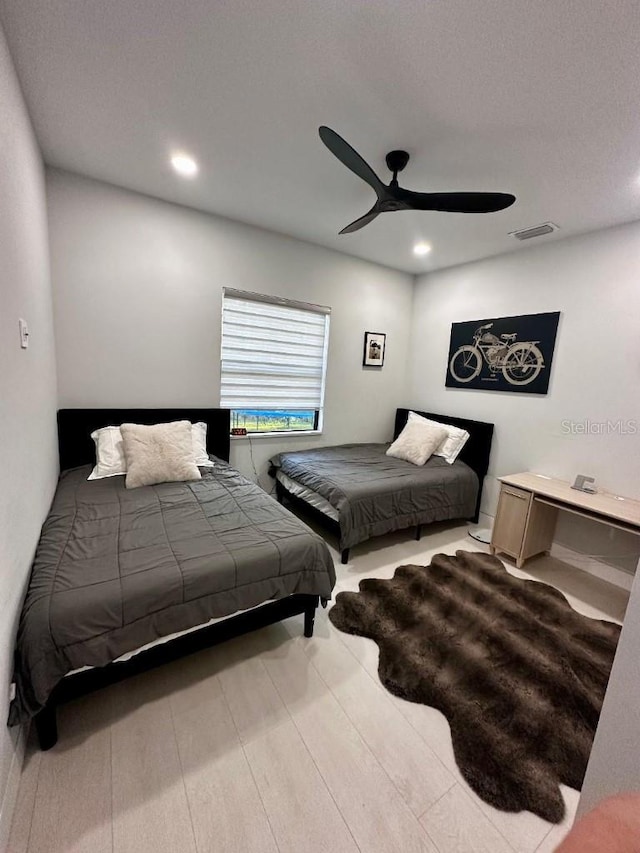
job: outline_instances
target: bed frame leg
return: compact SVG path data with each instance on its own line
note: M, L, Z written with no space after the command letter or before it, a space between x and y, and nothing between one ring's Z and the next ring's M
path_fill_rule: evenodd
M349 562L349 559L350 549L348 548L342 550L341 555L341 562L344 566L345 565Z
M34 718L40 749L44 751L51 749L57 743L58 737L56 714L56 710L55 705L47 704Z
M416 542L421 540L422 529L422 525L418 524L416 527L416 533L415 538Z
M316 608L316 603L312 606L304 611L304 635L307 639L313 637Z

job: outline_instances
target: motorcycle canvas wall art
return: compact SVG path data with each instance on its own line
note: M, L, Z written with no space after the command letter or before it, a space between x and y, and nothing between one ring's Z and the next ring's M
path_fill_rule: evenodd
M460 322L452 324L446 379L447 387L544 394L548 392L551 368L559 320L560 312L545 313Z

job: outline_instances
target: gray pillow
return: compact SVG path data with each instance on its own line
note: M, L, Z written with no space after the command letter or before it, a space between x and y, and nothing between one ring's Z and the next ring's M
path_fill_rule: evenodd
M201 478L195 459L193 444L191 423L187 420L154 425L122 424L121 431L127 468L125 484L127 488L132 488L164 482L185 481L197 480Z

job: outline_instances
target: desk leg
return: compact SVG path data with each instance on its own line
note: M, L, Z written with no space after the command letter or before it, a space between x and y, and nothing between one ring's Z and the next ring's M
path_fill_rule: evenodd
M536 555L549 552L553 541L558 513L558 509L533 499L529 512L523 542L517 566L521 568L525 560Z

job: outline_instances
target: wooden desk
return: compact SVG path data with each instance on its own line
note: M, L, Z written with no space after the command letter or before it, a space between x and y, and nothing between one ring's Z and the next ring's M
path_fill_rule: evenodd
M591 494L572 489L567 482L532 473L522 473L498 478L501 483L500 497L492 534L490 553L502 552L514 558L518 567L522 567L527 558L549 550L553 540L558 512L563 510L640 536L640 500L618 496L603 491Z

